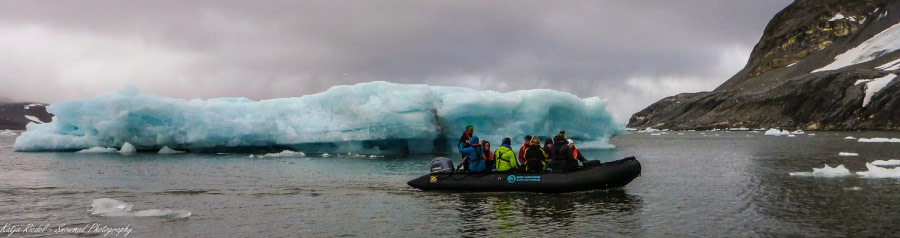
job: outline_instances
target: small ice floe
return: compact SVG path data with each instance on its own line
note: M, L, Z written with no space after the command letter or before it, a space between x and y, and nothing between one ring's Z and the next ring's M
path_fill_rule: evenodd
M288 150L284 150L284 151L277 153L270 153L263 155L257 156L257 158L270 157L302 157L306 156L306 154L302 152L296 152Z
M775 129L774 128L766 131L765 131L764 135L777 136L786 135L790 135L790 132L786 130L782 131L783 130Z
M831 167L826 164L823 168L813 168L813 172L790 172L789 175L792 176L820 177L836 177L847 176L851 175L850 171L842 165L839 165L835 167Z
M126 141L118 152L124 154L131 154L136 153L136 148L131 144L127 142Z
M654 136L658 136L662 134L660 133L652 133L649 135Z
M900 138L889 138L891 139L885 138L861 138L857 140L859 141L857 142L868 143L900 143Z
M185 218L190 216L191 212L187 210L159 209L150 209L146 210L132 211L133 205L119 200L108 198L99 198L92 201L91 209L89 209L90 215L110 217L154 217L177 218Z
M322 157L326 157L326 158L331 156L331 155L327 153L323 153L321 156Z
M17 134L17 133L10 130L0 130L0 136L16 136Z
M844 188L844 190L853 191L861 191L862 189L861 187L853 186L855 187Z
M788 135L785 137L796 137L796 135L790 134L792 135Z
M383 157L385 156L375 155L370 155L369 158L378 158Z
M807 136L814 136L817 134L814 134L810 133L812 134L807 134Z
M859 156L859 154L858 153L848 152L839 152L839 156Z
M161 154L170 154L185 153L185 151L180 151L172 149L167 146L165 146L159 150L158 153Z
M804 134L805 134L805 131L801 130L797 130L789 133L797 135Z
M890 159L892 160L878 160L871 162L871 164L881 166L900 166L900 160L894 159Z
M92 148L84 149L76 152L79 153L116 153L118 150L116 148L108 147L90 147Z
M900 178L900 167L890 168L890 169L877 166L871 163L866 163L867 171L860 172L856 172L857 175L864 178Z
M858 139L852 136L848 136L843 139L850 140L854 140Z

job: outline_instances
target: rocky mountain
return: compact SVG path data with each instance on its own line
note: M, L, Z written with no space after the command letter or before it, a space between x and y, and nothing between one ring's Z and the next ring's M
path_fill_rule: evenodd
M763 36L754 48L745 67L712 92L684 93L662 99L632 116L628 126L634 128L649 127L671 129L752 128L772 128L822 130L900 130L900 61L900 1L884 0L797 0L774 16L765 29Z
M6 103L0 103L0 130L6 129L17 130L24 130L27 124L31 122L39 123L50 122L53 115L47 112L46 108L47 104L26 102L14 103L4 102Z

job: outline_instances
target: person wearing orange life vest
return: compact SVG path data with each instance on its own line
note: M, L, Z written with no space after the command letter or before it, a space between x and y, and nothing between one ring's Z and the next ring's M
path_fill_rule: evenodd
M518 164L521 165L523 170L526 162L525 153L526 148L530 145L532 137L531 135L526 135L524 138L524 142L522 146L520 148L518 152Z
M582 164L587 161L585 157L581 154L579 150L575 147L574 142L572 139L567 139L568 144L567 145L574 155L572 156L574 165L569 168L574 168L578 167L578 161L582 162Z
M482 158L484 162L485 171L487 172L491 171L495 168L495 164L496 162L494 153L491 151L490 142L486 140L482 140L481 143L483 149Z

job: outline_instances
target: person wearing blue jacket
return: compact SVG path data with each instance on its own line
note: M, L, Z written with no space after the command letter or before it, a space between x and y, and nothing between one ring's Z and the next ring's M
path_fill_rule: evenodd
M468 158L468 167L469 171L474 172L481 172L486 171L486 168L482 153L484 153L478 137L473 135L470 139L469 143L469 147L460 146L459 150L464 156Z

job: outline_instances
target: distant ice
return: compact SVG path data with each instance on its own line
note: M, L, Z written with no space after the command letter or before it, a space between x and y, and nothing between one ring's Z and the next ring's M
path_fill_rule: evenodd
M124 154L131 154L136 153L137 150L136 149L133 145L127 142L125 142L122 146L120 150L117 152Z
M796 137L796 135L792 134L788 135L786 136L788 137Z
M38 118L34 116L28 115L24 115L25 118L31 121L39 124L42 124L45 123Z
M848 152L839 152L839 156L859 156L859 154L858 153Z
M900 22L890 27L862 43L856 47L845 52L835 57L835 59L832 63L811 72L817 72L837 69L856 64L862 63L876 58L884 54L900 49Z
M326 158L331 156L331 155L327 153L324 153L320 156L325 157L326 157Z
M185 153L184 151L180 151L172 149L167 146L165 146L161 149L160 149L158 153L161 154L172 154L181 153Z
M607 102L597 97L580 98L573 94L545 89L526 90L509 92L481 91L467 88L373 82L333 87L324 92L300 97L255 101L244 98L221 98L205 100L186 100L139 94L135 87L95 97L52 104L46 109L55 116L53 121L45 124L30 124L14 145L15 151L44 151L77 150L98 146L118 147L127 141L141 150L158 149L165 145L183 149L235 148L283 146L298 150L312 150L334 153L352 152L369 154L410 153L419 154L455 150L455 140L468 124L475 125L477 136L492 141L500 141L505 137L517 138L526 135L554 135L560 130L567 130L567 136L580 141L592 141L581 145L597 145L601 148L613 148L608 142L610 137L624 132L624 125L617 122L606 109Z
M25 105L24 108L25 110L29 110L32 107L36 106L40 106L43 104L27 104L29 105Z
M17 133L10 130L0 130L0 136L16 136L17 134Z
M866 86L865 87L866 89L862 107L866 107L870 101L872 97L880 91L886 86L894 79L898 76L894 74L887 74L885 76L867 81L865 81ZM857 83L861 82L858 79ZM900 41L900 39L897 40Z
M108 198L93 199L89 215L111 217L154 217L177 218L185 218L190 216L191 212L187 210L157 209L150 209L146 210L132 211L133 205L119 200Z
M820 177L834 177L847 176L851 175L850 171L842 165L839 165L835 167L831 167L826 164L823 168L813 168L813 172L790 172L789 175L792 176L799 176Z
M892 160L878 160L871 162L871 164L881 166L900 166L900 160L894 159L890 159Z
M857 20L852 17L846 17L840 13L835 13L837 14L827 21L833 21L837 20L846 19L850 21L855 21Z
M789 131L785 130L774 129L770 129L766 131L765 131L764 135L777 136L785 135L789 135L791 134Z
M108 147L92 147L90 148L81 150L76 153L116 153L117 151L117 149L116 148Z
M284 151L277 153L270 153L260 156L261 157L302 157L306 156L306 154L302 152L297 152L288 150L284 150Z
M864 178L900 178L900 167L890 168L883 168L875 165L871 163L866 163L866 168L867 166L868 171L860 172L856 172L856 174Z
M650 127L648 127L643 130L642 130L638 132L649 133L660 132L661 130Z
M870 143L900 143L900 138L861 138L857 140L859 141L857 142Z
M843 139L851 140L855 140L858 139L852 136L848 136Z

